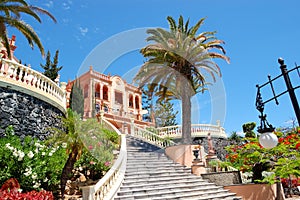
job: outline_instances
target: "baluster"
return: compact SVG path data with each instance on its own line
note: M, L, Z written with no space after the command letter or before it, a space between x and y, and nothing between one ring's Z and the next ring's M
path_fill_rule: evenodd
M40 86L42 91L46 90L45 89L45 84L44 86L45 82L43 77L41 77L41 82Z
M18 82L24 82L24 71L25 73L23 66L20 66L19 69L20 70L19 73L18 78Z
M51 91L51 87L50 82L47 81L47 93L50 93Z
M37 80L37 76L36 78L37 74L36 73L32 73L33 77L32 82L32 86L35 87L36 87Z
M6 77L8 78L12 78L13 80L14 69L12 63L7 63L7 71L6 69L7 73Z
M36 74L36 86L39 90L40 89L40 85L41 77L39 74Z
M16 64L12 64L11 70L12 68L12 73L11 77L12 79L17 81L17 74L18 66Z

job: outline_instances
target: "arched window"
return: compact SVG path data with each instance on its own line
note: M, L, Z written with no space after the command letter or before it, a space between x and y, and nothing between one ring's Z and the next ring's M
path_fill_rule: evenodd
M105 84L103 87L103 98L104 100L108 100L108 88Z
M133 108L133 95L131 93L129 96L129 107Z
M139 109L139 97L137 95L135 98L135 108L138 109Z
M100 98L100 84L98 83L96 84L95 85L95 98Z
M108 113L109 111L109 109L107 105L104 105L104 112Z
M119 92L120 91L115 91L115 103L119 104L123 104L123 93Z

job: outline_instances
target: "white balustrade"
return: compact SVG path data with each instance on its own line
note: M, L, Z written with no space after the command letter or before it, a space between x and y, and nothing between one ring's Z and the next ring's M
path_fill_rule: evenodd
M96 76L97 77L104 80L108 80L109 82L110 78L110 77L106 75L93 71L92 70L92 75Z
M99 182L92 186L85 186L81 187L82 190L83 200L110 200L114 198L120 187L125 175L127 159L126 134L121 134L119 130L115 128L112 124L103 118L101 118L103 124L106 125L106 128L109 128L117 132L121 137L121 143L120 152L117 159L111 168L105 175L104 177L99 180Z
M175 143L167 138L162 137L146 129L139 127L135 125L132 126L134 127L130 127L134 129L134 136L139 138L159 147L164 148L170 146L175 145Z
M207 124L192 124L191 129L191 133L192 137L203 136L201 137L206 137L209 132L212 135L210 136L216 137L227 138L225 131L223 127L217 125ZM180 125L175 125L177 126L173 126L163 127L157 128L158 132L158 136L159 135L164 138L166 137L173 138L180 138L182 135L182 126Z
M13 89L20 90L31 95L53 104L65 113L66 107L66 102L65 91L60 88L57 84L47 77L41 73L34 70L28 67L11 60L1 59L0 62L0 81L10 85Z

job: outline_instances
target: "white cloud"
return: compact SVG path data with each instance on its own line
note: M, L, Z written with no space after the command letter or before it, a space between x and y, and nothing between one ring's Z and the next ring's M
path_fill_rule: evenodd
M63 3L62 5L64 10L69 10L70 9L70 5L67 3Z
M86 27L87 28L79 27L80 32L83 37L84 35L85 37L86 33L88 33L88 28Z
M46 7L51 8L52 8L54 4L53 1L49 1L49 2L45 4Z

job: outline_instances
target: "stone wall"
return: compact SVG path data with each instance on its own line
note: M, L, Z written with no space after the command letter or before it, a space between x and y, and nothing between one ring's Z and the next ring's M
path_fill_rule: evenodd
M38 138L42 140L49 135L49 131L47 129L51 127L61 128L61 117L65 115L59 110L46 102L26 94L10 89L0 87L0 136L4 135L5 128L10 125L14 126L15 134L20 136L22 138L26 135L30 135Z
M230 171L226 172L217 172L201 174L202 178L210 180L208 181L214 183L217 185L222 186L226 186L236 184L240 184L242 183L241 176L239 171Z
M224 161L227 154L227 150L226 152L225 148L226 147L233 144L232 141L227 140L229 139L220 138L216 138L212 137L212 141L213 145L216 155L220 160ZM204 147L205 152L208 153L208 142L207 137L201 137L203 138L198 137L200 138L194 138L193 144L199 144Z

